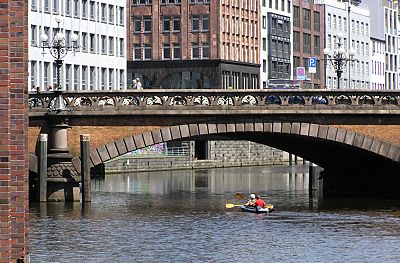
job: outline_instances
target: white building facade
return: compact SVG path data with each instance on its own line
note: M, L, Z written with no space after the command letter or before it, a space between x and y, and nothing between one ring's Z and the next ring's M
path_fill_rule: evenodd
M382 40L385 46L384 55L384 82L383 82L379 74L379 82L371 86L371 88L382 87L382 83L384 83L384 87L382 88L391 90L395 89L399 89L399 48L398 41L399 43L398 30L398 7L394 0L363 0L363 4L367 5L373 14L371 17L371 40L375 45L375 52L377 49L377 40L382 43ZM382 54L375 54L379 57L374 59L373 63L378 62L381 64L382 60Z
M376 90L380 90L385 89L385 81L386 77L385 70L385 40L376 39L372 37L371 38L371 44L372 48L371 59L371 83L370 88Z
M371 56L370 33L370 14L368 8L360 6L356 6L352 5L347 2L339 2L331 0L320 1L325 5L325 36L326 42L325 47L330 49L332 54L337 47L337 43L340 42L345 51L346 57L349 58L349 54L351 50L355 53L351 60L347 62L342 74L339 87L342 89L369 89L371 81L370 75L371 65L370 67ZM326 85L328 89L337 89L337 74L331 62L326 62ZM336 36L342 36L341 40Z
M100 1L84 0L29 0L29 34L30 44L28 49L29 55L29 91L33 88L44 91L54 88L57 83L55 60L50 54L48 49L42 50L41 35L46 33L49 45L58 31L55 16L61 17L62 21L59 25L68 45L72 45L71 37L74 33L78 35L77 45L79 46L76 52L70 51L63 60L60 85L62 90L114 90L126 88L126 69L127 65L126 58L126 0L104 0Z
M268 0L260 0L260 65L260 87L267 88L269 78L270 79L284 79L288 80L293 79L293 57L292 30L293 26L292 17L292 2L289 0L276 1Z

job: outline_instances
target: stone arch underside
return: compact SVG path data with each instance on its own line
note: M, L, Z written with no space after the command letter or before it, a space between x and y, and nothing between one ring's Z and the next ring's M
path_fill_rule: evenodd
M105 144L91 151L90 155L91 167L95 166L134 150L143 148L154 144L176 140L220 139L229 140L247 140L268 145L300 156L324 168L336 169L353 166L358 169L369 170L379 162L382 167L400 166L400 147L381 140L351 131L329 126L309 123L277 122L241 122L239 123L213 123L185 124L161 128L148 132L131 136ZM75 157L72 161L77 171L80 172L80 157Z

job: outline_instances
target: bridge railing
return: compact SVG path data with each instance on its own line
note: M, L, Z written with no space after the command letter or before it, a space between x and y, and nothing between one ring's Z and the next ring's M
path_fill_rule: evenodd
M62 94L69 109L88 108L119 107L137 107L141 108L159 106L167 107L180 106L223 106L227 107L232 106L236 107L247 106L267 106L271 105L288 106L310 106L314 105L329 106L339 105L360 106L364 105L375 106L400 106L400 91L353 90L279 90L275 89L253 90L187 90L183 89L163 90L118 91L67 91ZM54 102L55 98L53 92L29 93L29 105L32 110L37 109L48 109Z

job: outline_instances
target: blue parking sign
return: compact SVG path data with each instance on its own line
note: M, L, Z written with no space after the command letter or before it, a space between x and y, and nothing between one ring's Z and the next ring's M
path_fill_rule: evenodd
M311 73L316 73L317 60L316 57L311 57L309 58L308 59L308 72Z

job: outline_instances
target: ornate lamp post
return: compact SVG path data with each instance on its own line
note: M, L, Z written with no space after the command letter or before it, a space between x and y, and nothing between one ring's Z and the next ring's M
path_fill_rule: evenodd
M354 62L355 60L354 61L355 50L351 48L347 55L343 45L342 42L343 35L340 32L337 36L338 41L335 44L335 46L332 54L330 49L325 47L324 52L324 53L326 57L325 59L326 61L330 61L333 66L337 76L337 89L340 89L340 80L344 70L347 64L347 62Z
M57 82L54 92L55 95L53 100L49 107L49 112L54 112L58 113L64 111L68 111L67 106L65 100L62 95L61 78L61 70L63 62L63 58L67 55L70 50L74 52L79 48L77 44L78 37L75 33L71 35L71 39L72 45L69 45L69 43L66 43L65 37L60 27L60 23L64 20L61 16L56 16L55 20L57 23L57 32L49 44L48 37L45 33L40 36L41 42L41 46L43 49L43 53L45 53L45 49L48 49L51 56L55 58L56 70L57 70L56 74Z

